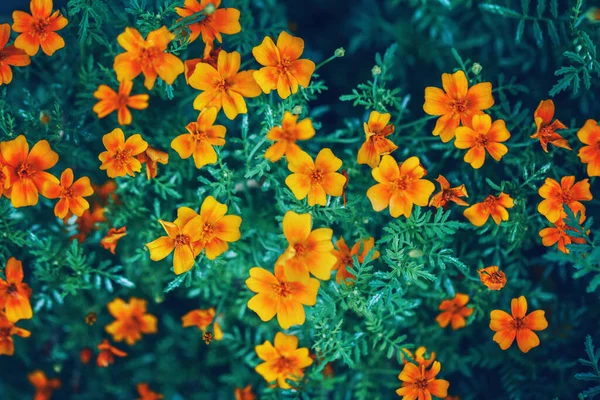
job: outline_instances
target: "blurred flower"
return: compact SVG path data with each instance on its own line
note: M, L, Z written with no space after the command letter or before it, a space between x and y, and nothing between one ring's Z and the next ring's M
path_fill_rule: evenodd
M0 86L3 84L7 84L11 83L13 75L10 66L26 66L30 64L30 58L24 51L15 47L14 45L6 46L10 37L10 28L9 24L0 24Z
M371 111L368 122L363 124L366 137L365 141L360 148L358 152L357 159L357 164L366 164L373 168L378 166L382 155L390 154L398 148L387 136L391 135L394 131L394 125L389 123L391 116L389 113L381 114L376 111Z
M110 313L116 320L105 327L106 332L112 335L114 341L119 342L125 340L128 345L132 345L142 338L142 334L153 334L157 332L157 318L153 315L147 313L146 308L146 300L131 297L127 304L122 299L117 298L108 304L108 309Z
M91 360L93 356L93 350L88 347L84 347L80 352L80 360L82 364L87 365Z
M0 140L0 198L3 196L10 197L9 181L8 176L9 174L7 166L7 162L3 159L1 151L2 142Z
M539 235L542 239L542 244L547 247L549 247L558 244L558 250L569 255L570 252L566 246L573 243L578 244L585 244L586 242L585 238L570 236L568 231L577 232L576 229L566 225L563 219L559 219L554 223L555 227L549 227L542 229L539 233ZM586 217L582 214L580 218L580 225L585 221Z
M50 114L46 111L40 111L39 118L40 122L44 125L48 125L51 120L51 118Z
M503 120L497 120L492 123L491 117L485 113L481 115L476 115L472 117L472 127L466 126L457 127L455 131L456 139L454 143L455 147L462 149L469 149L464 157L464 161L471 164L474 169L479 169L484 163L486 155L486 150L496 161L500 161L503 156L508 152L508 148L502 143L510 138L510 134Z
M240 15L240 11L234 8L218 8L222 0L202 0L199 2L196 0L185 0L183 8L175 6L175 10L178 15L184 18L206 11L204 17L199 21L187 25L191 32L189 39L190 43L196 40L201 34L203 42L208 45L212 45L215 39L219 42L223 41L221 33L230 35L241 32L241 26L239 22Z
M141 163L134 157L145 151L149 144L143 140L140 134L135 134L131 136L125 141L125 137L123 132L120 128L116 128L111 132L103 136L102 140L107 151L101 152L98 158L102 163L99 170L106 170L108 177L112 178L117 177L123 177L127 175L135 176L134 172L141 172Z
M86 324L90 326L92 326L96 323L97 319L97 314L94 312L90 312L86 315L85 320Z
M167 152L158 149L150 146L148 146L145 151L137 156L138 161L142 164L146 163L146 174L148 180L155 178L157 176L158 168L158 163L166 165L168 162L169 157Z
M435 379L441 368L441 364L436 360L432 365L431 369L427 370L425 365L416 365L412 363L406 363L401 373L399 374L398 379L402 381L402 387L396 390L397 396L402 396L403 400L430 399L432 395L441 398L446 397L449 384L448 380Z
M269 383L277 381L277 385L283 389L290 389L291 387L287 380L296 381L300 379L304 376L304 369L312 364L313 360L310 358L308 348L298 348L298 338L292 335L288 335L278 332L275 337L274 346L267 340L261 345L257 345L255 348L258 357L265 362L255 367L256 372L259 374Z
M40 370L36 370L29 374L28 375L28 379L30 383L34 386L35 390L34 400L50 400L52 396L53 392L61 387L61 381L56 378L48 379L43 371Z
M583 15L591 22L596 23L600 22L600 8L596 7L590 7L586 13Z
M149 94L144 94L130 95L133 85L133 81L127 80L121 80L118 93L108 86L102 83L94 93L94 98L101 100L93 106L93 111L98 114L98 118L103 118L118 110L118 123L121 125L128 125L132 123L132 116L129 108L140 110L146 109L148 106Z
M90 196L94 193L89 178L84 176L74 182L74 175L71 168L67 168L62 173L60 179L60 183L51 182L47 183L45 189L47 198L52 199L61 198L55 206L54 211L55 216L62 219L66 217L70 210L75 216L81 216L85 210L89 209L90 205L84 197Z
M464 184L454 188L450 188L450 184L444 176L440 175L435 179L440 185L441 191L433 195L430 200L429 205L437 208L441 207L445 209L450 201L462 206L468 206L468 204L460 198L463 197L469 197Z
M506 277L504 272L499 270L499 266L490 266L485 268L478 270L479 276L482 283L487 287L492 290L501 290L505 286L506 282Z
M107 206L109 201L109 197L115 203L119 204L119 199L115 192L117 188L117 185L114 179L110 179L106 181L101 185L96 185L92 184L94 191L95 196L98 198L100 205Z
M550 222L554 223L558 220L567 216L563 209L566 204L574 214L580 213L584 216L586 211L585 206L579 201L589 201L593 199L588 178L575 183L575 176L567 176L562 178L560 184L555 180L551 178L546 178L544 184L539 188L538 193L544 200L538 204L538 212L546 217Z
M534 113L534 118L537 129L535 134L530 137L535 139L539 138L541 146L545 152L548 152L548 144L553 144L553 145L571 150L567 140L555 131L568 128L557 119L552 122L555 110L554 104L552 100L542 100Z
M268 131L267 135L267 139L276 142L265 151L264 157L272 162L277 162L285 155L289 161L290 156L294 155L302 151L296 143L299 140L307 140L311 138L316 134L310 117L298 122L298 116L286 110L282 119L281 126L275 126Z
M33 315L32 309L30 304L31 290L28 284L23 282L24 276L22 262L11 256L6 263L5 272L6 281L0 278L0 310L4 310L6 318L12 322L22 319L31 319Z
M588 176L600 176L600 125L595 120L589 119L577 133L579 140L586 145L579 150L578 155L582 163L587 164L587 172Z
M343 237L341 237L336 243L337 250L333 250L332 252L337 259L337 261L332 270L337 270L336 278L336 282L340 284L343 280L348 285L354 284L355 276L346 269L353 266L353 256L357 256L358 261L362 264L364 262L365 258L374 246L375 242L373 237L357 241L350 250ZM374 260L380 257L380 251L375 250L372 255L371 260ZM359 252L362 245L362 252Z
M109 250L113 254L115 254L116 247L119 240L127 234L126 232L127 228L124 226L118 229L114 228L110 228L106 236L100 241L100 245L105 249Z
M136 388L138 392L141 397L136 400L159 400L164 398L164 396L163 395L156 392L152 391L147 383L139 383Z
M51 56L58 50L64 47L65 43L62 37L55 32L64 28L69 21L61 15L60 11L52 12L53 4L52 0L31 0L30 5L31 15L21 11L14 11L12 16L14 21L12 27L15 32L21 33L16 39L14 44L16 48L24 50L29 56L33 56L37 54L41 45L43 51L46 55Z
M429 358L425 358L425 354L428 350L423 346L419 346L416 350L414 354L408 349L404 348L402 350L401 357L402 355L403 365L407 363L415 363L419 365L424 365L427 369L432 365L435 360L436 356L436 352L429 352Z
M223 336L223 333L218 322L213 322L215 318L216 313L215 309L212 307L205 310L199 309L193 310L189 312L182 317L182 325L185 329L185 327L195 326L199 329L205 334L207 329L213 323L214 336L215 340L222 340Z
M256 399L256 395L252 392L252 385L247 385L247 386L242 389L243 388L236 388L235 391L235 400L254 400Z
M85 210L81 216L77 218L76 223L78 227L78 233L72 236L71 239L77 239L80 243L84 241L90 233L97 229L97 223L106 221L106 218L104 216L104 208L96 204L93 204L90 210Z
M469 300L469 296L465 294L457 293L452 300L444 300L439 304L439 310L444 311L435 318L441 328L445 328L450 323L453 330L456 330L465 327L466 323L465 317L469 316L473 313L474 309L465 306Z
M15 335L25 338L27 338L32 334L27 330L16 327L14 323L10 322L4 313L0 311L0 355L5 355L12 356L14 353L14 345L12 336Z
M507 221L509 217L508 211L505 209L514 207L514 200L508 195L501 192L499 196L489 195L483 202L477 203L466 209L463 214L474 226L481 226L485 224L491 215L494 221L498 226L503 221Z
M112 346L108 340L104 339L97 347L100 351L96 361L98 367L107 367L115 362L115 356L120 357L126 357L127 353L116 348Z

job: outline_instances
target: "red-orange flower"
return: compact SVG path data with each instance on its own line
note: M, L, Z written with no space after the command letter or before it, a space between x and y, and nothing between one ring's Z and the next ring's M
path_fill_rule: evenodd
M136 388L138 392L141 397L136 400L159 400L165 398L162 394L152 391L147 383L139 383Z
M133 81L125 80L121 80L118 93L108 86L102 83L94 93L94 98L101 100L93 106L93 111L98 114L98 118L103 118L118 110L118 123L121 125L128 125L132 123L132 116L129 108L140 110L146 109L148 105L149 94L144 94L130 95L133 85Z
M142 334L153 334L157 332L157 318L153 315L146 313L146 301L132 297L127 304L122 299L118 298L108 304L108 309L110 313L116 320L105 327L106 332L112 335L114 341L119 342L125 340L127 344L132 345L142 338Z
M465 294L457 293L452 300L444 300L439 304L439 310L444 311L435 318L441 328L445 328L450 323L453 330L457 330L466 326L466 322L465 318L473 314L474 308L465 307L469 300L469 296Z
M219 42L223 41L221 34L235 34L241 32L241 26L239 22L240 12L234 8L219 8L221 0L190 0L185 0L183 8L175 6L175 10L178 15L185 18L203 12L208 5L211 4L210 12L205 12L203 19L197 22L187 25L191 32L188 40L190 43L194 41L201 35L204 43L211 46L213 45L215 39Z
M416 349L414 355L408 348L403 348L401 353L403 365L410 362L415 363L420 366L420 365L424 365L427 369L432 365L435 360L436 356L436 352L429 352L429 356L430 357L426 358L426 354L427 350L424 346L421 346Z
M84 347L80 352L80 360L82 364L87 365L91 360L93 356L93 350L88 347Z
M549 227L542 229L539 233L539 235L542 239L542 244L547 247L557 244L559 251L567 254L571 253L566 246L573 243L578 244L585 244L586 242L585 238L570 236L568 231L576 232L576 229L567 225L563 219L559 219L554 223L554 227ZM585 217L583 214L580 219L580 224L584 223Z
M308 348L298 348L298 338L292 335L288 335L278 332L275 337L274 346L267 340L262 344L255 347L256 352L259 358L264 361L254 369L268 382L277 382L278 386L283 389L290 389L291 385L287 381L296 381L300 379L304 376L304 369L312 364L313 361L309 354Z
M164 26L159 29L153 31L149 33L145 41L137 29L127 27L124 33L120 34L117 39L119 44L127 51L116 56L113 67L117 75L118 81L131 81L137 77L142 72L145 78L144 85L148 90L152 89L158 76L167 84L171 85L180 74L184 72L184 66L182 61L174 55L166 52L168 45L176 36Z
M429 205L437 208L441 207L445 209L450 201L462 206L468 206L468 203L461 199L461 197L469 197L464 184L457 187L451 188L450 184L444 176L440 175L435 179L440 185L441 191L433 195L430 200Z
M600 176L600 125L595 120L589 119L578 132L577 135L580 141L586 145L579 150L578 155L582 163L587 164L587 174L590 176Z
M167 152L158 149L150 146L148 146L145 151L137 156L138 161L142 164L146 163L146 174L148 180L155 178L157 176L158 168L158 163L167 165L169 157Z
M84 197L90 196L94 193L89 178L84 176L73 182L74 178L73 172L71 168L67 168L62 172L60 180L60 184L56 183L49 183L46 189L46 196L50 199L61 198L54 207L54 212L57 217L62 219L66 217L69 211L77 216L81 216L85 210L89 209L90 205Z
M492 123L491 117L486 114L472 116L471 125L458 127L455 131L456 139L454 143L455 147L462 149L469 149L464 157L464 161L471 164L474 169L479 169L484 163L486 155L486 151L498 162L508 152L508 148L502 143L510 138L510 134L503 120L497 120Z
M376 111L371 111L368 122L364 123L364 130L366 137L365 141L359 149L357 157L357 163L362 164L368 164L372 169L379 165L381 156L389 154L398 148L387 136L391 135L394 131L394 125L389 123L391 116L389 113L380 114Z
M479 276L482 283L487 287L492 290L500 290L505 286L506 282L506 276L504 272L499 270L499 266L490 266L478 270Z
M454 137L456 129L462 121L462 126L471 126L471 121L474 115L479 115L483 114L482 110L486 110L494 105L494 100L492 96L492 85L488 82L484 82L476 84L470 88L464 71L458 71L453 74L442 73L442 85L444 90L434 87L427 87L425 90L425 102L423 106L425 113L436 116L441 116L437 121L432 135L438 136L439 135L443 142L448 142Z
M491 215L494 221L498 226L502 221L506 221L510 218L507 209L514 207L514 200L508 195L501 192L499 196L489 195L483 202L477 203L468 208L464 211L464 215L474 226L481 226L485 224Z
M306 88L310 83L310 81L316 67L313 61L306 59L299 59L303 52L304 48L304 42L301 38L295 37L282 30L277 40L277 46L270 37L265 37L262 44L253 48L252 52L258 63L265 66L254 73L254 78L264 93L268 94L273 90L277 89L279 96L284 99L297 92L299 86Z
M10 257L7 262L5 270L6 281L0 278L0 310L4 310L6 318L12 322L22 319L31 319L33 314L30 303L31 289L27 284L23 282L24 276L21 262L14 257Z
M12 336L15 335L25 338L29 337L32 334L29 331L15 326L14 323L9 321L5 314L0 311L0 355L5 355L12 356L14 353L14 344Z
M289 111L285 111L282 121L281 126L276 126L269 130L266 138L276 142L266 150L264 157L272 162L280 160L284 155L288 158L296 154L301 151L300 147L295 142L299 140L307 140L311 138L316 134L310 118L307 118L297 123L298 116L293 114Z
M516 338L519 349L525 353L540 344L539 337L532 331L539 331L547 328L548 324L543 310L536 310L527 315L527 301L523 295L518 298L513 298L511 304L511 310L512 316L501 310L493 310L490 314L490 329L496 332L492 339L499 344L502 350L507 350Z
M97 347L100 351L96 361L98 367L107 367L115 362L115 356L120 357L126 357L127 353L118 349L118 348L112 346L108 340L104 339Z
M571 150L567 140L557 133L557 130L567 129L568 128L557 119L552 122L552 118L554 117L555 107L552 100L542 100L534 113L534 118L537 129L535 134L530 138L539 139L542 147L545 152L548 152L548 144L553 144L553 145Z
M50 400L52 396L53 392L61 387L61 381L56 378L48 379L43 371L40 370L36 370L29 374L28 375L28 379L30 383L34 386L35 390L34 400Z
M126 236L126 226L117 229L115 228L110 228L107 234L100 242L101 247L108 250L113 254L115 254L116 247L118 242L122 237Z
M584 216L586 210L581 201L589 201L593 199L590 189L589 179L584 179L579 182L575 183L575 176L567 176L562 178L560 184L555 180L551 178L546 178L545 182L540 188L538 192L540 196L545 199L538 204L538 211L553 223L566 216L563 208L566 204L575 215L579 212Z
M248 385L242 389L243 388L236 388L234 393L235 395L235 400L254 400L256 399L256 395L252 392L252 387L250 384Z
M55 32L64 28L68 23L67 19L63 17L59 11L52 12L53 4L52 0L31 0L30 5L31 15L21 11L14 11L12 16L14 21L12 27L15 32L21 33L16 39L14 44L16 48L24 50L30 56L36 55L40 46L46 55L51 56L58 50L64 47L65 43L62 37Z
M84 241L91 232L97 229L97 223L106 221L106 218L104 216L104 208L96 204L94 204L91 209L85 210L81 217L77 217L76 223L78 227L78 233L70 238L77 239L80 243Z
M441 364L436 360L432 365L431 369L427 370L425 365L416 365L412 363L406 363L401 373L399 374L398 379L402 381L402 387L395 392L405 400L430 400L432 395L441 398L447 396L447 391L449 384L448 380L435 379L441 368Z
M213 322L215 319L216 313L215 309L212 307L205 310L199 309L193 310L189 312L182 317L182 325L185 329L185 327L195 326L199 329L204 333L211 324L213 325L214 339L217 340L222 340L223 336L223 333L218 322Z
M9 84L12 80L13 75L10 66L25 66L30 64L30 58L24 51L15 47L14 45L6 46L10 37L10 28L9 24L0 24L0 86L3 84Z
M117 177L122 177L127 175L134 176L136 172L141 172L141 164L135 156L139 155L147 149L148 143L143 140L140 134L135 134L131 136L126 140L123 132L120 128L116 128L111 132L103 136L102 140L107 151L101 152L98 158L102 163L99 170L106 170L108 176L112 178Z
M348 285L354 284L353 281L356 277L346 269L353 266L353 256L357 257L359 263L363 263L365 258L374 246L375 242L373 237L357 241L350 250L343 237L341 237L336 243L337 250L333 250L332 253L336 256L337 261L332 270L337 270L336 277L336 282L340 284L343 280ZM380 257L380 252L376 250L372 253L371 261ZM362 252L360 250L362 246Z

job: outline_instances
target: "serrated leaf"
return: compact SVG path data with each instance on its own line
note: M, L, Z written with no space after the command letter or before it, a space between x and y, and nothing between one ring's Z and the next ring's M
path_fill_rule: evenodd
M525 19L521 19L518 24L515 36L515 41L520 43L524 32L525 23Z
M546 8L546 0L538 0L536 11L537 12L537 16L541 18Z

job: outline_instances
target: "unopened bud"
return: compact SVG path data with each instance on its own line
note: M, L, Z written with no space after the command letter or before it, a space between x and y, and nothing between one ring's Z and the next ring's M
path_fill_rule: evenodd
M216 10L216 8L214 4L212 3L208 3L203 10L205 15L209 15L213 14Z
M471 71L474 73L472 74L478 75L480 74L483 68L480 63L474 63L472 66Z
M296 115L300 115L303 111L303 107L301 105L297 105L292 108L292 114Z
M409 251L408 255L412 258L419 258L423 256L424 254L422 250L417 249L413 249Z
M341 47L337 49L336 49L334 53L336 57L344 57L345 53L345 49Z
M381 74L382 73L382 69L378 66L374 66L371 71L373 76L376 76Z

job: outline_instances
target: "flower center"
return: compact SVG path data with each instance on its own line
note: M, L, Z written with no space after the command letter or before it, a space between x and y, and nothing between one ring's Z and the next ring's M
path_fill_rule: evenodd
M10 336L11 329L10 327L6 327L4 328L0 328L0 338L6 338Z
M119 108L121 108L127 106L129 98L129 96L123 94L119 94L121 95L118 95L117 104L118 102Z
M208 137L207 133L203 130L195 130L192 134L193 140L200 142L206 141L208 138Z
M64 188L62 192L62 197L70 199L74 197L73 193L72 188Z
M47 29L50 22L49 18L41 18L34 20L34 21L31 27L31 31L29 33L33 36L38 36L41 40L45 39L48 33Z
M454 100L456 101L452 102L451 106L455 112L460 113L462 113L466 111L467 107L467 100Z
M208 242L208 241L212 240L215 235L214 232L214 228L213 224L205 223L204 227L203 227L201 236L201 240Z
M427 379L423 378L420 378L413 382L413 384L417 390L418 389L419 391L423 391L427 390L428 386L428 382Z
M273 285L273 289L278 296L285 298L291 295L291 289L286 282L280 282L279 285Z
M7 293L9 295L13 294L17 292L17 288L15 284L13 283L8 286Z
M489 275L489 280L494 283L501 283L502 279L502 277L500 273L498 272L494 272L490 274Z
M323 174L321 170L317 169L314 169L310 175L311 183L314 184L320 184L323 178Z
M152 46L141 50L141 52L139 56L141 65L144 66L152 65L161 52L156 48Z
M17 174L20 179L25 179L31 177L34 173L35 171L31 165L27 163L22 163L17 170Z
M479 135L476 139L476 146L480 147L484 147L488 145L490 141L486 134L479 134Z
M294 366L294 362L291 360L285 357L281 356L277 361L276 360L275 367L279 374L280 373L285 372L289 372Z
M117 163L118 166L122 166L123 164L127 164L127 163L131 157L131 151L129 150L117 150L114 155L114 159L115 163Z
M497 202L496 198L494 196L490 195L483 201L484 205L487 210L490 210L496 206L496 202Z
M304 244L298 243L299 244L295 244L294 247L295 250L297 255L301 256L306 252L306 248Z
M561 190L561 191L558 196L561 202L568 204L572 201L572 197L570 191L568 190Z
M188 236L181 234L180 234L175 237L175 242L176 246L185 246L189 245L190 241Z
M224 79L221 79L216 85L217 90L222 91L220 92L225 92L230 88L230 84Z
M405 176L398 179L392 183L394 190L400 191L404 191L408 189L410 183L410 179Z
M342 258L342 262L347 266L352 266L353 264L353 260L351 255L347 255Z
M288 70L291 64L291 61L283 57L277 67L280 74L287 73L288 73Z
M512 322L513 327L518 330L524 327L524 322L522 318L514 318L514 319Z

